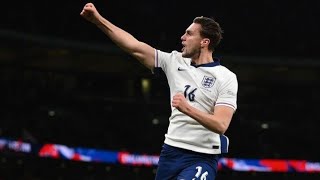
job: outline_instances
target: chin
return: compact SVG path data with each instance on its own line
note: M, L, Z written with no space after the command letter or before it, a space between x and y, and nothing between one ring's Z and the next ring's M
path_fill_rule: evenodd
M187 54L186 55L185 51L180 52L182 53L182 57L186 58Z
M182 57L185 58L191 58L190 54L189 54L182 52Z

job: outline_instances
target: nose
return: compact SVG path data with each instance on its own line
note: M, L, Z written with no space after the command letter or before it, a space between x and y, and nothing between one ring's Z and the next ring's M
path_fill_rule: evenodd
M184 33L181 37L182 42L185 38L185 34Z

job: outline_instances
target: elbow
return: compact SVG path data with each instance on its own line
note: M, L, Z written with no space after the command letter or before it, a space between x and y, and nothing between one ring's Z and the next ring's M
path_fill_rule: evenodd
M222 134L226 134L225 133L229 127L231 120L231 118L219 118L215 119L215 130L216 130L215 132L222 135Z
M223 123L219 123L217 127L215 129L215 133L222 135L223 134L227 131L228 127L229 126Z

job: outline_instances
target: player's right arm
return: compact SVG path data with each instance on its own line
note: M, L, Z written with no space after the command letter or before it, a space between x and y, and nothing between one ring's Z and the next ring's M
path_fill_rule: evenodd
M93 3L87 3L84 7L80 15L90 22L94 24L100 29L118 46L141 62L143 65L152 70L154 68L155 50L154 48L147 44L138 40L129 33L118 27L109 21L99 14Z

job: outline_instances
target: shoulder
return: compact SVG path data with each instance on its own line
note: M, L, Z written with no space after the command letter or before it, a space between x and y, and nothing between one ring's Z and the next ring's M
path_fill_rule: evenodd
M156 51L158 55L163 56L169 56L178 58L182 58L182 53L175 50L171 51L172 52L167 52L157 49Z
M222 65L218 66L217 67L220 73L219 74L226 79L237 79L237 77L236 73L235 73L228 68Z
M228 74L235 76L237 75L231 70L227 67L223 65L219 65L221 66L218 66L220 70L221 71Z
M174 50L170 52L166 52L159 50L157 50L156 53L157 53L156 56L156 60L158 60L161 64L161 62L168 63L178 63L176 64L190 63L190 59L186 58L184 58L182 57L182 53L175 50Z

